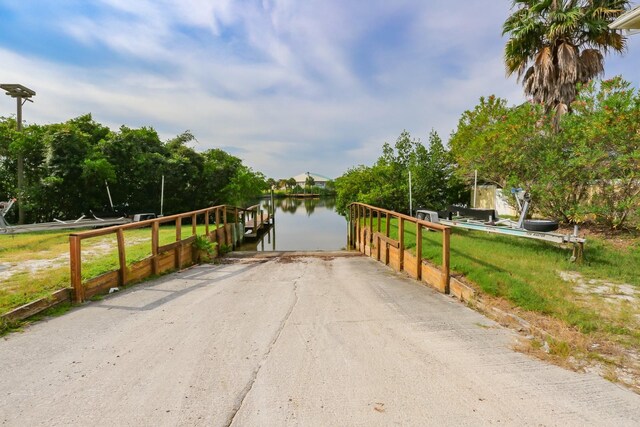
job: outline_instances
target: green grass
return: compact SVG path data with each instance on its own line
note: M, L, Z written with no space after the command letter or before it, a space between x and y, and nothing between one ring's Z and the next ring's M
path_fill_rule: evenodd
M451 236L450 268L452 272L462 274L487 294L504 298L523 309L548 315L561 320L585 333L600 332L624 336L634 342L639 343L638 334L628 329L624 318L630 315L621 311L619 315L606 315L593 306L577 300L572 284L561 279L558 271L576 271L588 278L628 283L640 287L640 277L637 273L637 268L640 264L640 244L625 250L614 248L605 241L591 238L585 246L585 263L577 264L570 261L571 248L564 248L548 242L516 238L475 231L453 228ZM438 265L442 264L442 233L423 230L423 257ZM405 247L415 254L415 225L405 222ZM390 223L390 237L398 240L398 228L395 219ZM386 225L383 217L379 228L384 231ZM377 223L374 217L373 226L377 230Z
M35 268L17 272L6 279L3 275L6 271L0 271L0 315L12 309L50 294L55 291L70 286L69 257L69 232L51 232L29 233L11 235L0 235L0 264L7 264L15 271L14 264L19 268L30 265ZM82 278L85 280L119 268L116 235L105 236L86 239L81 242L83 255ZM127 265L151 256L151 227L139 229L125 231L125 249ZM160 226L159 244L163 245L175 242L175 225ZM191 225L184 225L182 229L182 237L191 236ZM198 225L197 230L198 235L205 234L205 225ZM41 263L37 269L35 263Z

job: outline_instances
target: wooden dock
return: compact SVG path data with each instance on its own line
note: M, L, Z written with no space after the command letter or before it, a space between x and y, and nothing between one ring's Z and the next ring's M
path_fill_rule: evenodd
M245 231L244 238L257 238L261 233L263 231L267 230L272 224L272 217L268 214L270 213L262 211L258 205L248 208L247 208L244 225Z
M320 196L320 194L316 193L296 193L292 194L289 194L288 197L299 198L319 198Z

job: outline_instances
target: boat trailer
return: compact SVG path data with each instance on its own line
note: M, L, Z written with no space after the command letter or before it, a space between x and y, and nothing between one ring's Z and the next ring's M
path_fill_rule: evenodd
M0 234L12 234L29 232L48 231L65 229L88 228L94 228L125 224L131 222L131 219L125 217L113 218L100 218L92 214L92 218L88 218L84 215L75 220L62 220L56 219L52 222L28 224L22 225L11 225L6 221L5 216L17 199L11 199L5 202L0 202Z
M477 210L481 215L473 216L474 209L452 206L446 211L442 212L421 209L416 211L416 218L453 227L482 231L496 234L540 240L561 244L573 244L573 253L571 257L571 261L581 262L583 258L584 244L587 240L578 236L578 226L574 226L573 233L569 234L564 234L553 231L540 231L528 228L533 228L537 225L546 225L554 221L544 220L526 220L526 216L530 206L530 196L524 192L517 190L513 191L521 211L518 222L510 219L499 219L495 213L486 215L487 210ZM484 216L483 220L478 218Z

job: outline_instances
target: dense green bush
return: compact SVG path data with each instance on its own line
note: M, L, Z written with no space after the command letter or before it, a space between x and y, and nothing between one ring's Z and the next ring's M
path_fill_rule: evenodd
M0 118L0 200L17 196L16 159L20 152L25 158L25 188L22 197L27 222L48 221L54 218L74 218L92 212L109 214L110 208L105 182L108 182L114 205L124 214L145 211L160 212L161 178L165 176L165 189L164 214L171 214L223 203L241 204L259 195L266 186L264 176L243 165L241 160L219 149L212 149L199 153L187 145L195 138L188 131L166 142L161 141L156 131L151 128L132 129L124 126L114 131L94 121L89 114L59 124L26 126L21 134L15 131L15 119ZM12 209L8 221L17 223L17 209Z
M482 98L475 108L464 113L450 141L451 150L460 167L461 176L469 177L476 169L483 180L494 182L504 187L522 187L532 194L536 211L543 216L557 217L569 223L595 222L613 228L623 228L640 208L640 94L621 78L617 78L587 85L580 90L580 95L571 106L571 114L564 115L558 131L553 128L551 116L545 114L540 106L528 103L514 107L506 107L506 101L494 97Z

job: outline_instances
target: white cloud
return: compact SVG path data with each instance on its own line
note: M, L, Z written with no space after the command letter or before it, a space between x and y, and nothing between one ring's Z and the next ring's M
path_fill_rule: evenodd
M352 165L372 163L379 155L382 142L393 142L404 128L424 141L433 127L446 139L463 111L474 106L480 96L495 93L515 104L523 101L522 92L515 79L505 79L502 58L501 24L508 12L508 3L485 0L469 1L454 7L450 1L370 1L366 2L270 0L236 2L232 0L101 0L94 15L74 13L73 2L63 2L54 20L62 33L107 59L98 66L74 65L64 55L44 57L0 48L3 80L20 82L38 91L35 102L25 107L25 120L40 123L59 122L88 112L105 125L154 126L165 139L189 129L199 138L196 148L227 147L256 169L275 177L286 177L305 169L336 177ZM631 41L627 58L610 58L606 69L637 79L640 36ZM0 115L9 115L15 106L7 99L0 104Z

